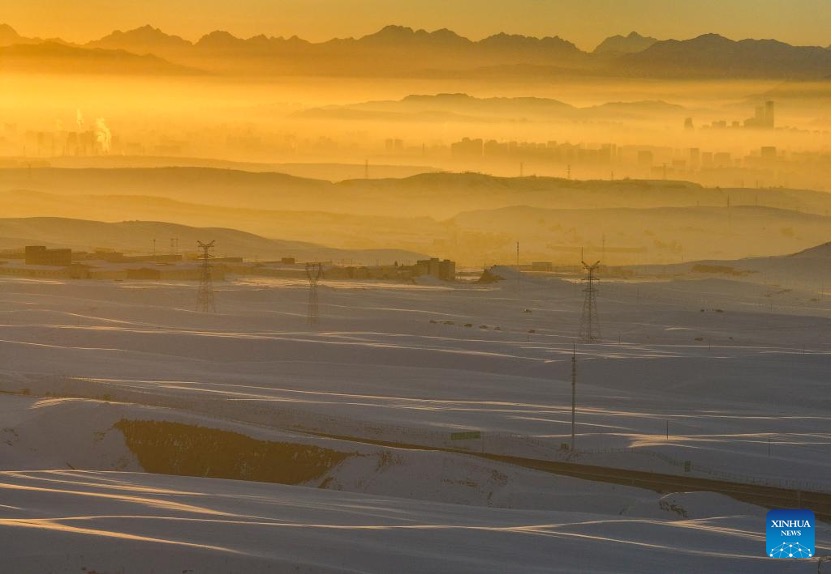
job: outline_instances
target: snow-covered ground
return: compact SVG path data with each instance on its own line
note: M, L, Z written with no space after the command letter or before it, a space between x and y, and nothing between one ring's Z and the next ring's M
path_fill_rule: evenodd
M514 510L429 502L261 483L145 474L80 471L30 471L0 474L3 501L0 528L4 566L18 572L469 572L750 572L815 572L814 562L772 560L764 557L763 516L742 515L681 519L608 515L602 505L589 503L585 511ZM717 498L707 496L697 502L715 511L735 510Z
M296 282L242 278L215 285L217 314L195 313L196 285L190 283L0 280L0 392L0 431L0 553L20 571L235 571L482 572L816 571L817 564L764 559L764 509L710 493L668 494L556 476L473 456L486 452L733 480L828 492L830 471L829 302L820 279L777 285L732 278L603 282L598 299L602 342L576 345L583 294L579 283L501 270L507 280L491 285L423 283L416 285L324 281L319 288L319 324L307 325L307 286ZM261 441L318 447L342 454L344 461L295 486L148 474L116 424L122 420L166 421L235 432ZM576 454L561 449L571 438L571 384L573 344L577 361ZM829 554L829 528L820 527L819 552ZM378 441L428 447L423 450L378 446ZM458 439L462 431L480 431L480 438ZM452 448L473 453L436 451L429 447Z

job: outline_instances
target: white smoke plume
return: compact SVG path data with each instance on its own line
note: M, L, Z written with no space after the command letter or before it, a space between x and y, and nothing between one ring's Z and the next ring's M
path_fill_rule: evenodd
M76 109L76 122L80 133L81 131L82 133L84 126L84 119L80 109Z
M106 124L104 118L97 118L95 124L95 139L99 149L100 153L109 154L111 142L111 134L110 130Z

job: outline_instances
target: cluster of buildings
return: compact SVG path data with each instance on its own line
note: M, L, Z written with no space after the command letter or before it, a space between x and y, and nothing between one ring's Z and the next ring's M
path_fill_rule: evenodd
M70 279L97 279L120 280L146 279L153 280L197 280L200 276L200 268L195 260L186 260L180 255L166 254L130 256L114 251L79 252L64 248L55 249L44 246L31 245L19 250L13 250L0 253L0 275L33 278ZM219 279L224 278L224 269L219 265L214 276ZM242 258L225 258L224 261L242 261Z
M465 138L450 145L451 157L456 160L473 160L484 159L488 160L543 161L558 164L593 165L610 165L617 159L618 149L615 144L601 144L597 146L589 146L564 142L550 141L546 143L518 141L499 142L495 140L489 140Z
M732 157L731 152L703 150L697 147L679 149L665 146L618 145L610 143L588 145L554 141L543 142L510 141L506 142L466 137L450 145L452 159L463 161L495 161L528 162L532 165L550 164L555 165L610 169L618 169L624 174L639 177L667 177L668 173L689 175L698 171L729 168L770 168L779 167L786 163L788 158L774 146L764 146L745 157ZM762 103L756 107L754 116L743 121L734 121L730 124L724 120L715 121L700 129L735 128L774 129L774 102L769 100ZM685 130L695 130L693 118L685 118Z
M72 279L143 280L176 280L197 281L201 279L203 262L195 257L184 257L180 254L128 255L115 251L77 252L65 248L53 249L42 246L29 245L21 250L13 250L0 253L0 275L33 278ZM411 281L419 277L428 276L445 281L454 281L456 277L456 262L432 258L417 261L415 265L386 265L364 266L324 264L324 278L336 280L364 279L377 280ZM298 262L292 256L271 262L247 262L241 257L211 258L212 279L222 280L229 275L241 276L246 275L291 278L306 278L306 263Z
M60 156L87 157L105 155L109 154L114 143L112 135L105 121L99 117L92 126L88 127L80 119L78 123L78 129L68 130L60 128L53 131L26 131L23 137L24 156L31 157L56 157ZM7 125L1 135L0 139L14 139L14 129Z
M677 148L665 146L627 145L604 144L596 147L559 143L510 142L502 143L467 138L453 144L454 157L464 169L490 171L500 166L514 174L525 175L546 175L578 179L682 179L710 186L741 187L804 187L810 189L829 189L830 158L828 153L784 150L774 146L761 146L744 155L737 155L728 151L703 149L699 147Z
M490 140L464 138L451 146L453 157L458 160L490 162L497 161L528 162L527 166L539 166L543 163L570 167L563 174L583 168L600 168L606 170L617 170L621 176L660 178L670 174L689 176L702 171L722 169L785 169L792 163L811 159L805 154L788 154L774 146L761 146L745 156L738 156L726 151L714 151L693 147L681 149L664 146L650 146L602 144L595 147L551 141L544 143L510 141L502 143ZM605 178L609 176L609 171L603 171Z
M730 128L734 129L743 128L766 129L774 129L774 102L770 100L756 106L754 116L743 121L735 120L729 122L725 120L713 120L710 125L702 126L705 129L709 128L724 129ZM686 130L691 130L695 129L692 118L689 117L685 119L684 126Z

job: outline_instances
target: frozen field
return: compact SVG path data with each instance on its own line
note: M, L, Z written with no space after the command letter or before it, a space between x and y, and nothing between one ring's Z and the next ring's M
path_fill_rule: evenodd
M772 561L764 559L764 509L710 493L666 494L557 476L432 447L532 457L828 492L830 469L830 343L828 281L823 292L823 273L777 277L777 259L765 281L705 276L697 280L654 277L625 282L603 281L598 301L603 342L577 345L576 453L561 449L571 436L571 367L583 296L580 283L499 270L507 280L490 285L323 282L319 289L320 323L307 325L307 285L290 281L238 279L215 285L217 314L195 313L196 285L187 283L0 280L0 447L0 547L24 571L126 571L139 555L149 567L197 572L258 571L451 572L515 571L588 572L816 571L817 563ZM338 460L292 485L148 474L147 461L117 424L122 421L159 421L229 431L260 441L322 449ZM39 545L51 548L37 568L25 569ZM818 535L819 553L829 554L828 525ZM378 446L377 441L427 447L423 450ZM460 438L460 432L479 432L479 438Z

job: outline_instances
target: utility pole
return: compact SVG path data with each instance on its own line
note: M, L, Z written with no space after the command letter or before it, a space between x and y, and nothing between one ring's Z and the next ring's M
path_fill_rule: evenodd
M572 398L571 421L571 442L570 451L574 452L575 448L575 423L576 401L576 348L573 342L572 369Z

